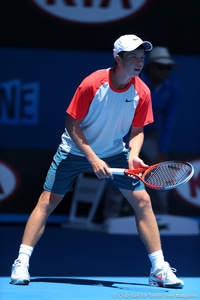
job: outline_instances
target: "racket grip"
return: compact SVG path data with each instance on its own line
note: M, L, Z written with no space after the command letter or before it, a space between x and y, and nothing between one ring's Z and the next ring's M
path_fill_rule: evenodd
M109 168L109 169L112 173L114 175L125 175L125 173L126 169L120 168Z

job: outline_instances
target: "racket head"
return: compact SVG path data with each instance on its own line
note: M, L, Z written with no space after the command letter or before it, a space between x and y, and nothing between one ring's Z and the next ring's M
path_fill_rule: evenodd
M168 190L173 189L184 184L189 181L192 177L194 173L194 169L192 165L190 163L181 161L166 161L149 167L143 174L141 180L149 187L153 189L162 190Z

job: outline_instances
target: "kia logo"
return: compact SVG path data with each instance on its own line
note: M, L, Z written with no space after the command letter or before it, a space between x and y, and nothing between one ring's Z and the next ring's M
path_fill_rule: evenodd
M195 160L194 160L191 162L194 168L194 174L192 178L186 184L181 186L176 189L176 193L184 200L189 204L195 206L196 208L200 208L200 158Z
M7 163L0 161L0 202L10 197L16 190L17 189L19 180L18 181L18 176L15 170L10 166Z
M78 23L95 24L111 22L115 22L128 17L139 12L146 7L147 4L153 0L30 0L38 7L44 11L52 16L62 19L62 20L74 22Z

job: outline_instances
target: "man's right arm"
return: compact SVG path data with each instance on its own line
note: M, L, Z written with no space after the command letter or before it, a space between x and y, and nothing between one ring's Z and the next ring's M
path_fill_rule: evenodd
M79 124L80 122L81 121L77 120L70 115L68 115L66 121L65 126L70 136L74 143L77 147L79 149L89 162L91 164L95 174L100 179L108 177L112 177L112 173L109 170L109 168L107 164L101 159L97 156L90 146Z

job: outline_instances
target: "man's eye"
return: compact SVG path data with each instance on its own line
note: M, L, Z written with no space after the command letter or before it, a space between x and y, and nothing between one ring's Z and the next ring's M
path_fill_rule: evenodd
M145 57L142 57L130 56L130 58L139 59L145 59Z

